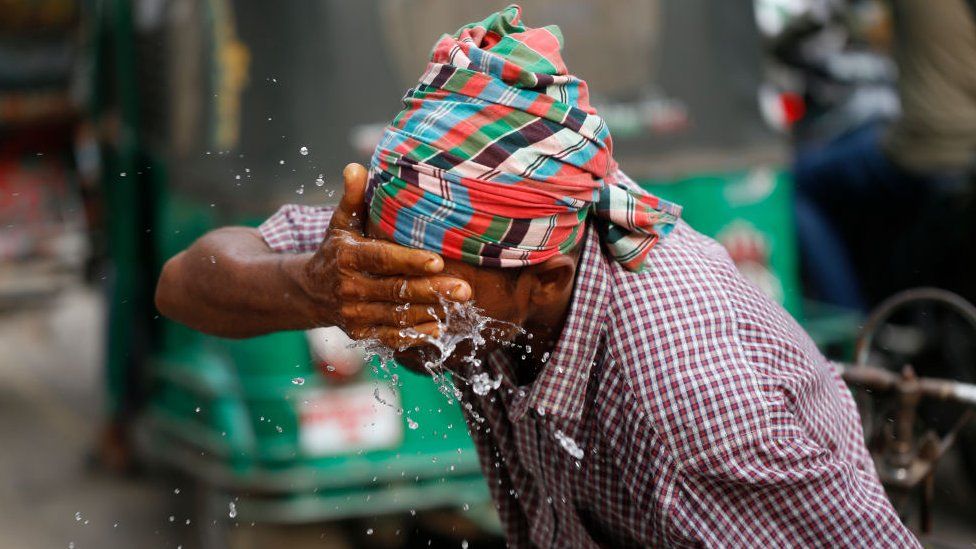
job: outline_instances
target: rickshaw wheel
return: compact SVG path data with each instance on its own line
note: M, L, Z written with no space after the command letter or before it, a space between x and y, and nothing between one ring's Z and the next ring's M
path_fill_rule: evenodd
M918 376L948 379L968 383L976 383L976 307L952 292L935 288L919 288L900 292L884 301L871 313L858 339L856 362L869 363L899 372L906 365L911 365ZM919 433L930 428L941 436L949 431L965 410L964 405L923 399L918 408ZM858 398L867 437L877 436L884 421L889 421L894 405L893 399L859 393ZM972 488L976 490L976 426L971 424L959 434L956 444Z

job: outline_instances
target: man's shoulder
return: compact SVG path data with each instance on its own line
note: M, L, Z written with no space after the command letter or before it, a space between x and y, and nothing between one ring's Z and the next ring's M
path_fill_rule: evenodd
M725 250L717 243L682 223L653 253L650 271L634 273L614 269L613 283L618 289L610 301L608 347L632 393L650 420L658 425L674 449L683 448L691 454L721 445L729 435L768 426L772 417L789 408L790 387L804 383L801 378L819 377L824 363L805 335L788 314L741 277Z
M731 321L736 305L730 298L729 292L738 286L740 276L724 248L713 240L699 233L681 221L674 231L654 248L649 257L649 267L640 272L632 272L610 264L611 289L610 314L615 322L616 336L626 340L655 340L659 337L724 324Z

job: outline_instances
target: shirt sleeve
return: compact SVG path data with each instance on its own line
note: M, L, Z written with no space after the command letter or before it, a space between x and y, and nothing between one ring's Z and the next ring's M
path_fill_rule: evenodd
M302 253L313 252L318 249L323 240L331 220L334 209L330 207L317 207L301 205L284 205L274 214L262 223L258 228L260 234L267 244L273 251L281 253Z
M670 520L676 545L760 547L922 547L898 517L873 471L863 465L840 457L802 434L802 430L795 426L793 436L759 430L748 437L738 436L722 447L713 449L679 471L674 493L675 502Z

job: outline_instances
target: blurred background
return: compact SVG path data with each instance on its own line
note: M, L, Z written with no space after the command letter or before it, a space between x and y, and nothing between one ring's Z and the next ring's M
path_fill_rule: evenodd
M504 1L406 0L255 2L240 0L0 0L0 437L0 545L7 547L504 547L462 416L430 381L402 371L392 386L384 370L317 352L320 333L283 333L239 342L204 336L159 317L151 300L162 263L211 227L259 223L284 203L336 204L342 165L366 161L405 90L415 82L438 35L504 7ZM963 0L522 0L528 25L561 25L567 64L589 82L593 101L612 129L617 158L626 172L653 192L683 204L685 219L726 246L743 273L796 317L830 358L850 362L869 311L898 291L928 285L976 299L976 207L973 200L976 153L976 4ZM908 430L908 453L924 461L926 482L889 491L906 522L932 547L972 547L976 534L976 435L961 407L937 402L920 404ZM970 309L923 302L898 311L871 342L873 359L897 371L909 362L920 375L976 382L976 323ZM901 480L910 466L885 458L897 408L893 399L861 391L865 431L885 475ZM944 442L936 458L926 453L926 436ZM377 406L377 390L396 407Z

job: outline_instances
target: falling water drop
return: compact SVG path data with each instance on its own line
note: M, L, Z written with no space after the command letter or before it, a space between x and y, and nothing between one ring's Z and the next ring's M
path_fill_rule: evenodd
M309 151L307 147L306 146L302 146L299 150L299 151L301 155L305 156L309 154Z

